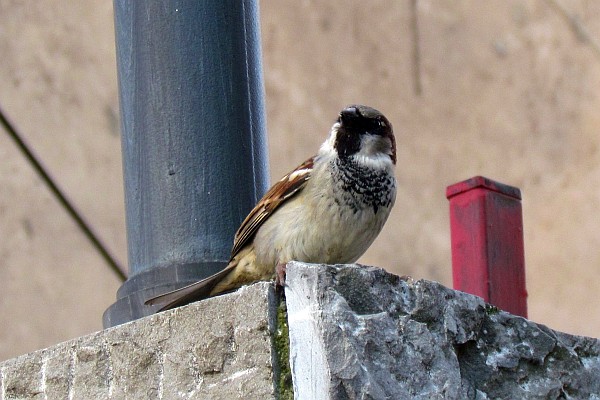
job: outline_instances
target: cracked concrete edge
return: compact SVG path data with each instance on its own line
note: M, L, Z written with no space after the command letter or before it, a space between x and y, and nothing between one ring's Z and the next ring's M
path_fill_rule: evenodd
M272 284L264 282L242 288L235 292L148 317L72 340L0 363L0 399L18 398L22 399L43 398L51 399L84 398L104 399L115 398L158 399L197 398L235 398L262 399L275 398L273 336L276 320L276 297Z
M285 293L288 310L288 316L290 348L290 364L293 382L294 398L299 399L329 400L329 389L331 373L326 356L325 345L322 339L322 324L320 320L319 303L313 298L313 294L317 292L318 278L317 274L303 274L303 264L294 262L288 264ZM303 280L299 285L293 284L297 280Z

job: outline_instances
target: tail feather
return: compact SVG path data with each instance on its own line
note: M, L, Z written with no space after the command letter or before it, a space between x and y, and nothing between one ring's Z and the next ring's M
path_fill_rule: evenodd
M148 299L144 304L149 305L163 305L159 311L163 311L191 303L191 302L203 299L209 297L212 290L219 282L222 279L235 268L235 264L231 263L226 268L204 279L179 289Z

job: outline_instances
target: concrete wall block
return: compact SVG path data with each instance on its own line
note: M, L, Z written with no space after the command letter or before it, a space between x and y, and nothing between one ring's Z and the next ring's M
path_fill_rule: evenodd
M45 391L48 400L59 400L67 398L72 380L74 378L72 369L74 359L73 354L74 352L72 348L69 348L64 351L46 351L42 353L45 360L45 380L43 377L41 382L45 382Z
M5 367L1 369L2 387L2 394L3 398L20 399L42 399L44 390L44 372L46 365L41 354L33 354L29 357L21 357L19 362L7 362Z
M67 364L68 370L65 376L67 379L66 392L62 390L56 394L71 396L71 398L90 398L98 399L107 398L107 394L112 382L110 352L103 337L97 334L89 336L77 341L74 345L67 349L67 354L69 359ZM56 355L61 353L55 350ZM48 394L53 392L48 390Z
M0 363L0 399L131 399L212 399L233 398L260 399L274 398L272 339L275 317L275 296L270 283L259 283L236 292L142 319Z
M287 269L286 303L279 305L272 284L264 282L245 287L235 292L155 315L0 363L0 399L275 399L278 385L285 386L280 399L315 399L491 399L600 398L600 340L561 333L487 305L478 297L449 289L435 282L399 278L378 268L355 265L332 266L291 263ZM285 304L287 309L290 363L293 388L278 376L278 355L286 354L287 343L273 339L285 320Z
M286 295L290 336L290 357L295 399L461 399L600 398L600 340L568 335L499 310L484 303L481 298L449 289L435 282L404 280L381 269L356 265L329 266L294 263L288 265Z

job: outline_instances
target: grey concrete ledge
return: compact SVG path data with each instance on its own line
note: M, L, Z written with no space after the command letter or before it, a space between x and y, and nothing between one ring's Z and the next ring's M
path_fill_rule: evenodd
M449 289L437 283L426 281L405 281L378 268L354 265L322 266L293 263L288 266L286 296L290 337L290 357L295 399L600 399L600 342L596 339L567 335L498 310L484 303L481 298Z
M245 399L274 399L272 335L275 321L275 302L272 284L259 283L229 294L141 319L0 363L0 398L5 399Z
M331 266L289 263L286 292L287 325L272 284L263 282L243 288L235 292L141 319L0 363L0 399L284 399L294 398L301 400L336 399L600 399L600 342L596 339L568 335L500 311L484 303L480 298L446 288L434 282L403 280L378 268L350 265ZM293 388L289 388L287 372L278 374L279 356L288 350Z

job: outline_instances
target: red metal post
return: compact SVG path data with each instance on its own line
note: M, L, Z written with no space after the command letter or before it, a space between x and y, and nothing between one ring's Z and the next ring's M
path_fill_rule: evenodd
M527 318L523 232L521 194L518 188L502 184L483 177L479 176L449 186L445 192L450 204L451 244L452 250L453 284L455 289L480 296L487 302L501 309Z

